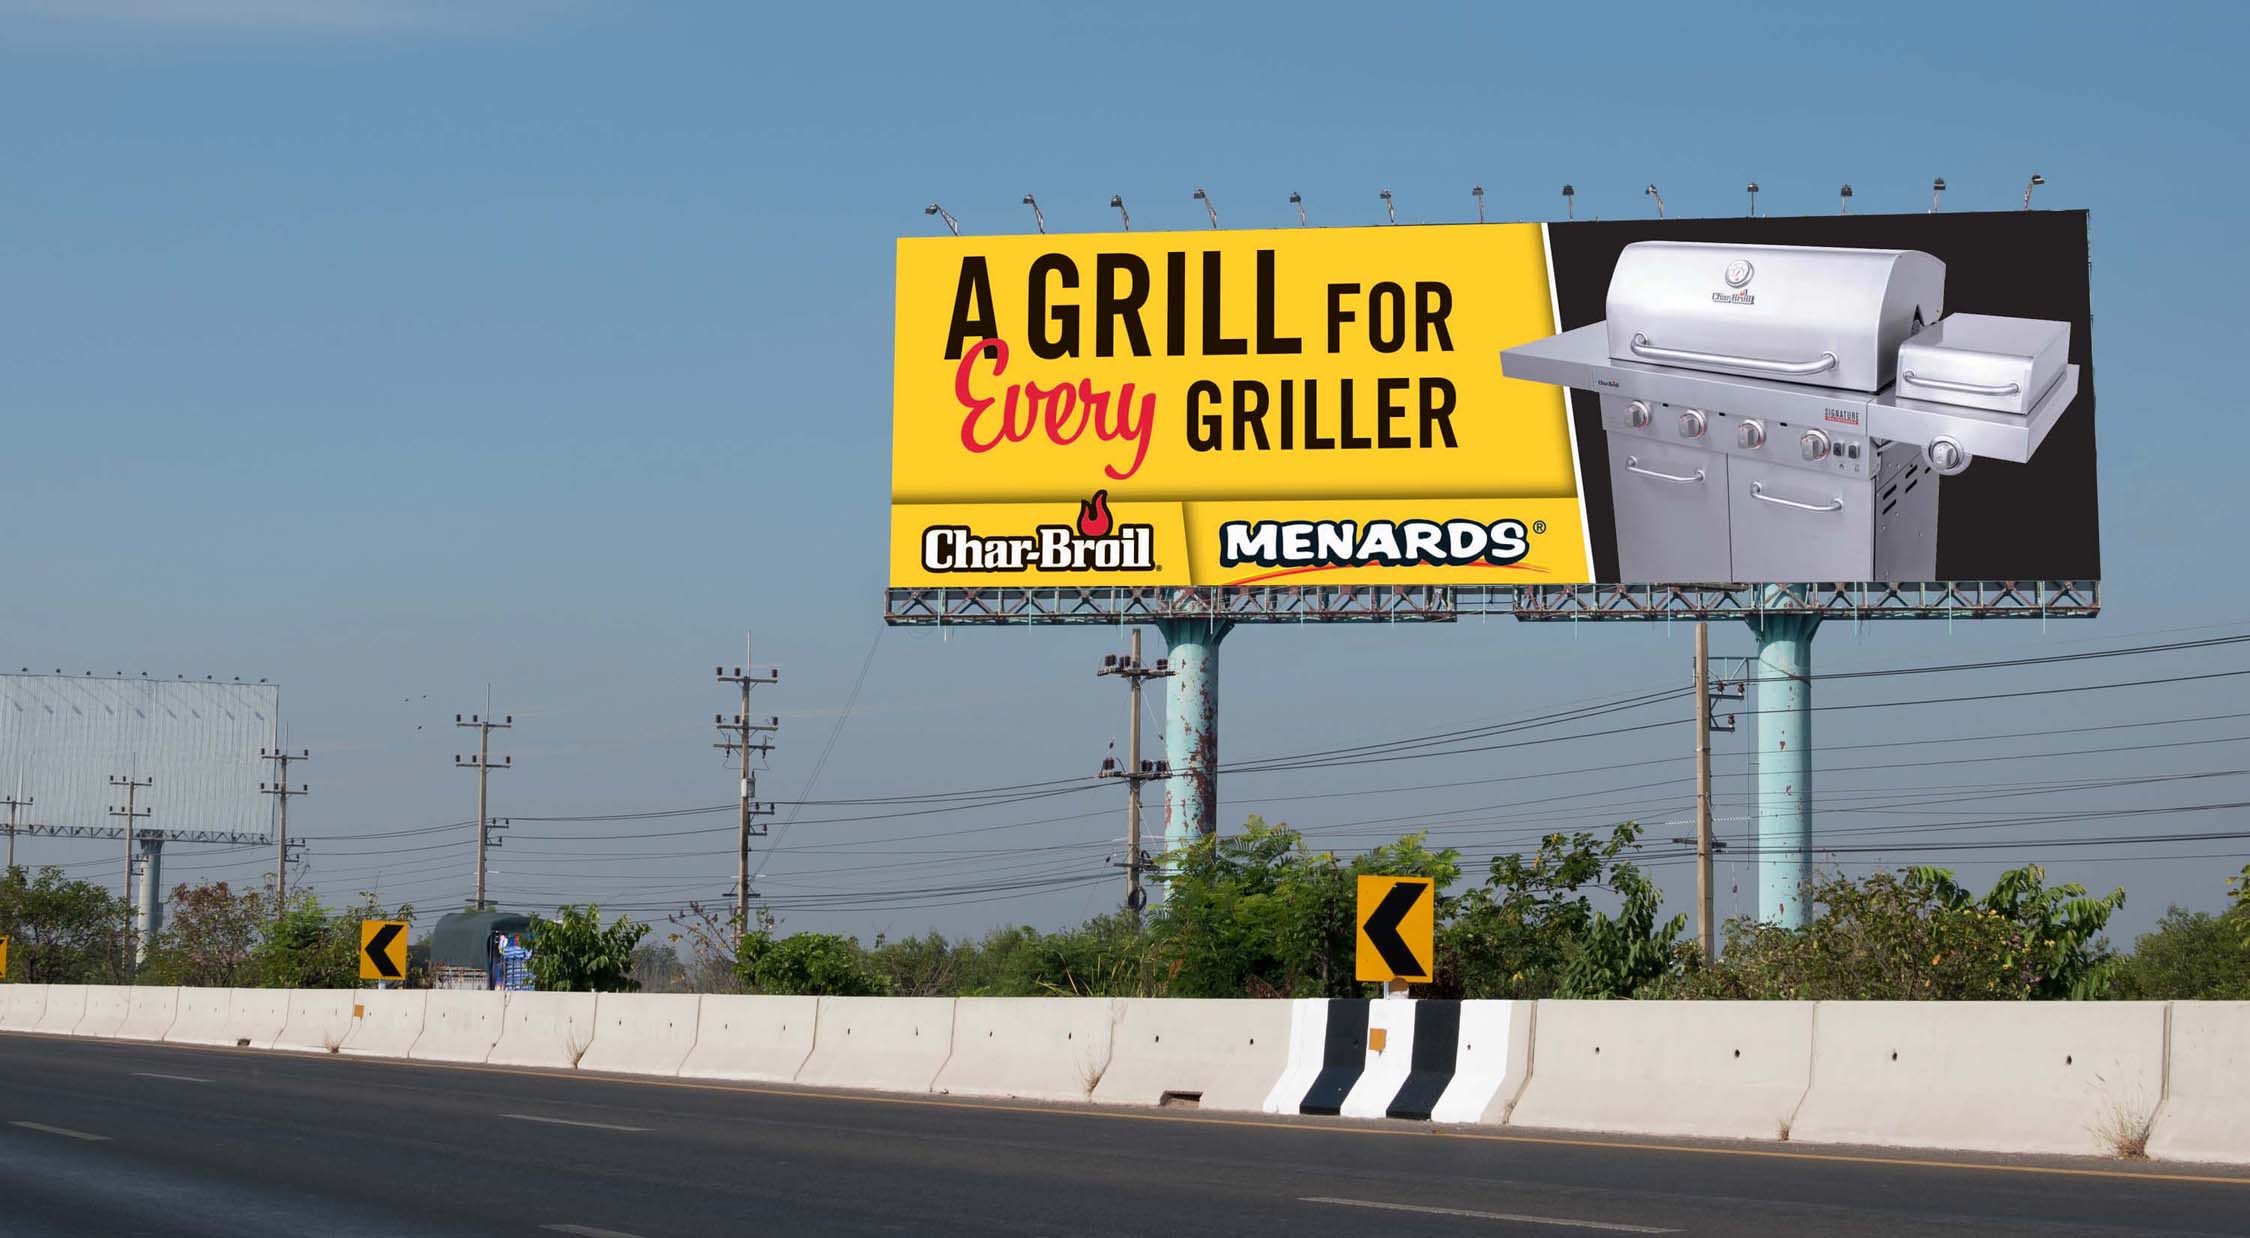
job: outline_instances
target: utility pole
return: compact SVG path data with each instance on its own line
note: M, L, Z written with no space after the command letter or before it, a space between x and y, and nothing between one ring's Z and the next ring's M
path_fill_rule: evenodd
M494 723L486 716L456 714L456 726L475 729L480 733L477 756L466 760L456 753L454 760L456 767L477 770L477 825L473 903L470 910L487 909L486 884L488 847L499 845L489 837L493 824L488 811L488 775L494 768L512 768L512 755L504 758L501 766L495 767L489 762L489 743L492 730L512 728L512 715L506 715L502 722Z
M779 667L769 667L762 671L752 665L734 667L731 675L724 666L714 668L716 682L735 685L739 691L739 708L730 721L724 714L713 717L715 726L725 738L712 746L739 760L738 785L737 881L735 891L735 930L737 942L748 932L750 887L749 857L751 836L765 836L767 830L754 819L774 814L773 805L757 802L753 758L772 752L772 741L752 736L778 732L778 716L755 719L749 714L751 693L754 686L779 684ZM750 645L746 637L746 663Z
M122 897L128 903L132 902L133 852L136 830L135 819L150 817L153 809L137 808L137 791L153 785L153 779L134 779L128 776L111 775L109 783L112 787L126 789L126 805L122 808L111 806L108 810L109 815L122 818L125 848L125 871Z
M28 807L34 805L35 797L20 797L20 790L18 794L0 798L0 804L4 804L8 811L6 857L6 868L0 870L0 877L15 867L15 841L18 823L18 810L22 807Z
M277 841L277 861L275 889L275 917L278 923L284 913L286 902L286 867L290 858L287 825L287 805L291 798L309 793L309 786L300 784L292 790L287 779L291 763L309 760L309 750L302 749L294 755L279 749L260 749L260 759L275 764L276 780L273 784L260 783L260 792L276 797L278 814L276 835Z
M1145 762L1141 757L1142 684L1148 679L1167 678L1173 674L1166 659L1158 659L1153 668L1143 664L1141 654L1141 630L1136 626L1131 630L1129 651L1126 655L1106 654L1097 675L1123 677L1129 685L1129 711L1125 768L1119 769L1114 758L1105 759L1100 777L1124 779L1128 787L1126 857L1122 865L1127 875L1126 908L1137 918L1148 900L1142 881L1150 860L1142 845L1141 783L1170 777L1167 761Z
M1696 623L1694 679L1695 683L1696 834L1693 840L1697 859L1697 922L1699 946L1706 965L1716 961L1716 926L1714 907L1713 855L1725 846L1714 840L1712 825L1711 782L1711 736L1716 732L1732 732L1735 728L1731 713L1723 724L1717 721L1712 710L1715 701L1741 699L1742 686L1710 680L1708 623Z
M1705 965L1715 961L1715 931L1713 923L1712 817L1711 808L1711 699L1709 695L1709 635L1707 622L1697 621L1695 628L1695 666L1696 726L1695 744L1696 782L1697 918L1699 943Z

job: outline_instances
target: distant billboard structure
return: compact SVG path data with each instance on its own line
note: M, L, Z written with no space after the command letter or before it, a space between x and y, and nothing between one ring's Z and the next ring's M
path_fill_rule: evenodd
M257 830L270 819L272 806L258 788L264 773L258 752L279 745L279 685L112 676L0 673L0 793L27 795L37 802L26 818L57 826L112 826L107 807L119 801L109 781L114 775L154 780L141 799L155 810L151 828Z

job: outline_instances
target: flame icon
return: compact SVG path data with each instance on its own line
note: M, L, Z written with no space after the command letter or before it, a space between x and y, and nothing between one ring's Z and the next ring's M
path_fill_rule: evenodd
M1113 528L1113 521L1106 499L1106 488L1094 492L1090 500L1081 500L1077 527L1082 535L1092 538L1105 537Z

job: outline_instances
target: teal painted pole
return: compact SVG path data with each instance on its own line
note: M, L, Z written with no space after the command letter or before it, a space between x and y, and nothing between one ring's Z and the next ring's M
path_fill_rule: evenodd
M1756 860L1757 920L1789 928L1802 927L1806 917L1800 891L1812 876L1812 822L1811 643L1820 617L1799 610L1756 615L1747 620L1760 645L1755 676L1758 688L1752 728L1753 828Z
M1176 851L1217 831L1217 762L1220 643L1232 626L1230 622L1187 617L1158 622L1166 643L1168 668L1172 674L1168 684L1164 753L1172 774L1165 782L1165 850Z

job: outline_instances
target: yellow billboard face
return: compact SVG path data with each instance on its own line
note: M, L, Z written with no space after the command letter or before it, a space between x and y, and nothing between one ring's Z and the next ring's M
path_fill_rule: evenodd
M1590 579L1562 390L1502 377L1499 350L1554 333L1542 231L1536 224L1192 233L911 239L898 242L894 371L891 585L1174 585L1576 582Z

